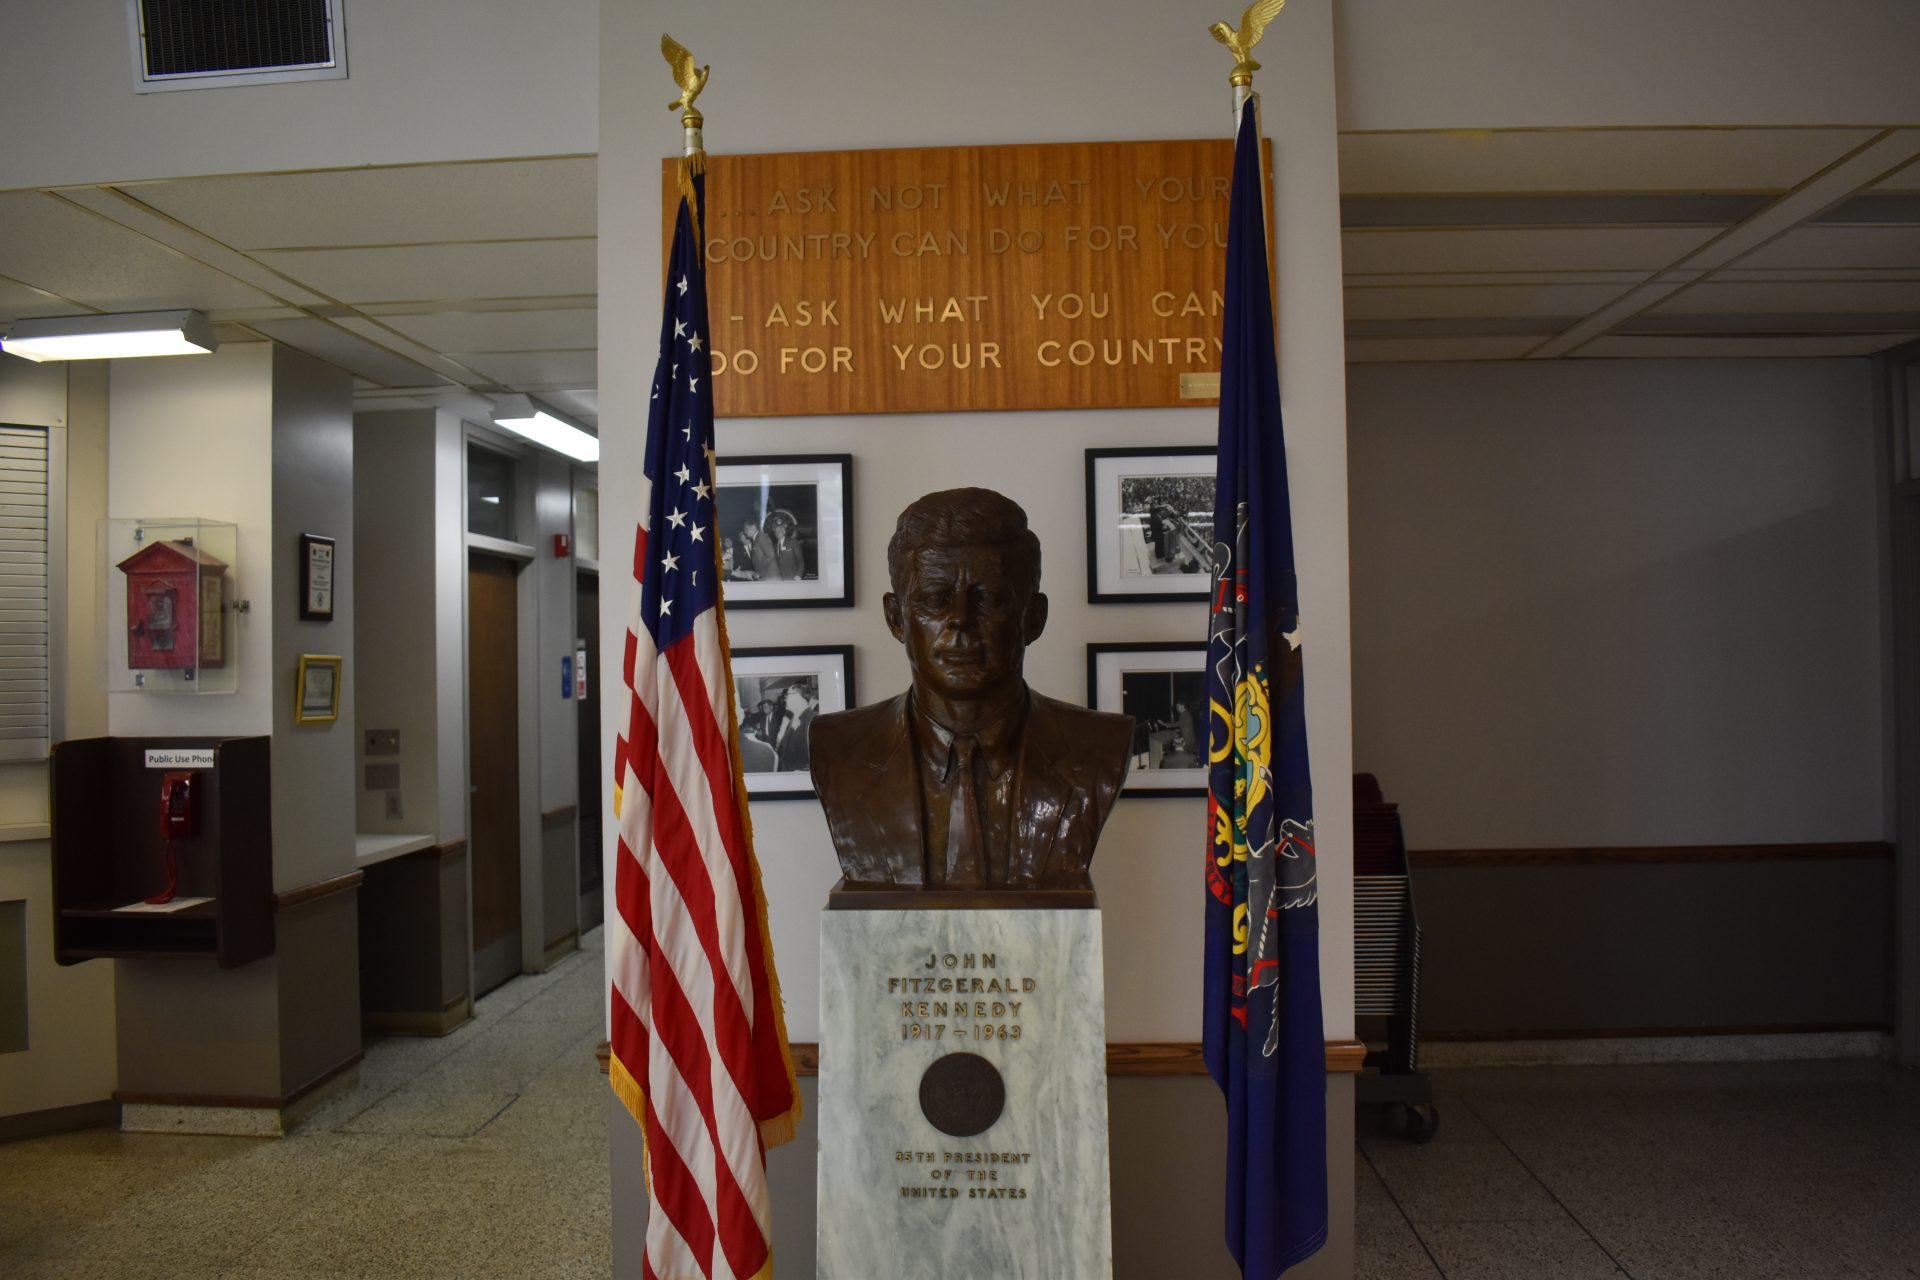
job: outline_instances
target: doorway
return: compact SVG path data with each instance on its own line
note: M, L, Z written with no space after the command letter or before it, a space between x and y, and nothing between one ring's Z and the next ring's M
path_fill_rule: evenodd
M475 996L483 995L521 971L521 904L518 575L520 564L504 557L473 551L469 553L468 614L468 665L470 836Z

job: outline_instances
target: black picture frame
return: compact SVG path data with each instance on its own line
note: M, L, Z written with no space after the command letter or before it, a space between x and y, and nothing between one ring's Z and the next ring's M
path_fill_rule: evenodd
M851 454L781 454L721 457L715 462L715 521L723 558L723 599L726 610L851 607L855 603L852 545L853 479ZM783 513L796 524L790 547L777 547L761 523L775 521Z
M298 617L304 621L332 622L335 614L334 602L337 573L336 540L329 536L301 533L299 539L300 600Z
M1208 445L1090 448L1085 451L1088 602L1094 604L1194 602L1207 600L1210 591L1212 543L1212 486L1217 448ZM1202 518L1199 506L1175 513L1158 538L1148 534L1148 521L1160 521L1160 516L1126 511L1128 483L1157 480L1205 481L1207 497ZM1174 567L1186 561L1195 564L1190 572Z
M1135 715L1134 759L1121 793L1123 797L1189 798L1207 795L1207 734L1211 723L1205 693L1207 643L1203 641L1134 641L1087 645L1088 705L1093 709ZM1164 763L1177 749L1194 761L1189 767ZM1145 687L1128 689L1129 677L1148 677ZM1153 678L1167 676L1165 693L1152 688ZM1186 723L1181 722L1182 703Z
M745 780L750 801L816 799L806 756L808 740L802 736L796 749L791 726L784 735L763 723L757 731L753 723L762 702L775 702L774 714L781 714L786 684L811 678L815 715L845 710L858 705L855 683L855 653L853 645L820 645L812 646L766 646L733 648L730 656ZM802 721L802 734L810 732L811 714ZM770 751L772 768L749 757L767 761Z

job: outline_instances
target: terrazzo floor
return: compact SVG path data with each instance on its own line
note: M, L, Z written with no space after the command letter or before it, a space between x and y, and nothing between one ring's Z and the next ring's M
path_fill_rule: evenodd
M1380 1116L1362 1108L1356 1165L1358 1274L1363 1280L1583 1280L1625 1276L1637 1280L1910 1280L1920 1276L1920 1074L1861 1060L1849 1062L1466 1070L1433 1073L1443 1121L1432 1143L1419 1147L1379 1134Z
M516 979L479 1002L473 1022L443 1039L388 1038L369 1043L359 1085L331 1100L291 1137L277 1140L85 1132L0 1146L0 1280L289 1280L609 1277L611 1273L606 1087L591 1054L601 1036L602 968L598 930L550 973ZM1868 1061L1439 1071L1434 1075L1443 1118L1438 1137L1421 1147L1379 1134L1380 1114L1362 1108L1356 1163L1358 1280L1572 1280L1625 1276L1637 1280L1920 1280L1920 1076ZM1122 1259L1119 1280L1189 1280L1180 1276L1132 1276Z
M0 1146L0 1278L7 1280L340 1280L348 1278L608 1277L611 1273L606 1084L592 1057L602 1032L605 993L599 929L546 974L519 977L477 1002L474 1020L444 1038L385 1038L369 1042L358 1085L332 1098L288 1138L268 1139L132 1134L100 1129Z

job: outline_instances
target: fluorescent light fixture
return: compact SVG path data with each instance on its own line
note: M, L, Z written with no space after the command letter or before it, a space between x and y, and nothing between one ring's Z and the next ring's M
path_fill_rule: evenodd
M35 362L205 354L217 348L210 321L203 313L189 309L159 312L20 319L13 322L4 338L0 338L0 350Z
M492 422L538 444L583 462L597 462L599 457L599 439L580 424L519 393L496 397Z

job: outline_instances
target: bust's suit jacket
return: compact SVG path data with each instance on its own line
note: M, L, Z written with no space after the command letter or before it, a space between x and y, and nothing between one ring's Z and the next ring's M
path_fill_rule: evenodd
M1031 691L1016 774L1008 888L1089 888L1088 869L1100 829L1108 817L1130 762L1132 718L1084 709ZM811 772L825 812L842 870L849 883L924 886L927 860L921 810L918 754L913 739L907 693L886 702L817 717L812 726Z

